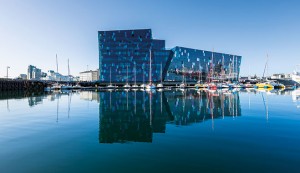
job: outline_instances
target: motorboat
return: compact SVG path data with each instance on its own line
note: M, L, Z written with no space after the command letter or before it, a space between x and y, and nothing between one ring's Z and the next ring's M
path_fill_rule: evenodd
M51 88L51 90L60 90L61 89L61 85L60 85L57 83L55 83Z
M146 89L149 89L147 90L152 89L156 89L156 86L154 84L150 83L151 84L146 85Z
M196 90L197 89L202 88L204 88L204 84L203 84L199 82L196 84L195 85Z
M142 84L141 83L140 88L146 88L146 84Z
M61 85L60 88L62 90L70 90L74 88L70 85Z
M208 85L208 89L213 90L217 90L217 85L214 83L209 83Z
M130 88L131 86L127 83L122 87L125 88Z
M257 83L255 86L258 88L274 88L274 85L271 84L271 82L260 82L262 83Z
M179 86L179 88L183 89L187 87L185 83L181 83Z
M136 84L135 84L130 87L134 88L138 88L140 87Z
M159 83L157 86L157 88L163 88L164 87L162 83Z

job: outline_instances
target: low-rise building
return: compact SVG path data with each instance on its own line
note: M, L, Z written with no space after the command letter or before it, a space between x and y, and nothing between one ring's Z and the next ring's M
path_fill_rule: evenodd
M86 71L82 72L79 73L80 81L95 81L99 80L99 70L94 70L96 71L91 70L90 71Z
M25 74L21 74L17 77L20 79L26 80L27 79L27 75Z

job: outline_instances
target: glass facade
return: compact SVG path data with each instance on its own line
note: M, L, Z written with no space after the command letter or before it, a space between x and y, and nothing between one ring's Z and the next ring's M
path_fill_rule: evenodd
M237 80L240 72L241 56L231 55L227 54L201 50L187 48L181 47L176 47L171 50L173 52L172 57L169 64L168 71L165 77L165 81L190 81L196 82L200 80L205 81L210 79L227 80Z
M99 77L101 82L126 83L124 82L133 83L149 82L150 76L150 56L152 69L151 78L153 82L159 82L161 79L165 81L172 81L179 82L183 81L190 82L205 81L214 79L221 80L229 80L233 81L238 79L240 71L241 60L241 56L227 54L181 47L176 47L170 50L165 50L165 41L163 40L153 39L151 29L142 29L138 30L127 30L105 31L98 31L99 51Z
M170 50L165 50L165 40L160 40L152 39L152 33L150 29L143 29L139 30L129 30L107 31L98 31L99 49L99 71L100 75L99 77L101 82L127 82L132 83L136 81L137 82L149 81L150 67L150 57L151 55L152 75L151 77L154 82L161 80L161 69L165 70L160 67L166 67L166 63L168 58L169 58Z

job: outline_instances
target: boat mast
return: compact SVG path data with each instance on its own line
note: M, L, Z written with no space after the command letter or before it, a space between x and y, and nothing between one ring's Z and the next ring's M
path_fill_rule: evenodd
M127 85L128 83L128 64L127 66Z
M145 81L145 73L143 68L143 85Z
M57 71L56 71L58 74L58 62L57 53L56 56L56 63Z
M68 60L68 76L70 76L70 71L69 62L69 58Z
M238 79L239 77L239 70L238 61L238 57L236 55L236 62L237 76L237 80L240 80Z
M198 73L199 77L199 83L201 83L201 75L200 77L201 73L200 75L201 71L200 64L200 59L199 62L199 75Z
M235 69L235 57L233 56L232 68L233 74L232 81L236 80L235 79L235 74L236 76Z
M225 74L224 65L224 55L222 55L222 70L221 68L222 75L221 73L222 77L220 78L222 78L222 82L224 82L225 78Z
M211 62L212 60L211 65L210 69L211 67L210 71L211 75L210 74L211 79L210 82L212 82L213 77L214 73L214 69L213 65L214 67L213 61L214 63L214 50L213 48L212 55L212 59Z
M235 60L236 58L235 62L236 64L235 63L236 73L236 81L238 81L238 67L237 56L235 56Z
M151 86L152 83L152 53L150 48L149 52L150 50L150 63L149 76L149 82Z
M213 48L212 55L212 77L215 77L214 76L214 50ZM214 78L212 78L212 79L213 79Z
M110 69L110 86L112 84L111 81L111 66Z
M69 81L68 86L70 82L70 71L69 62L69 58L68 61L68 83Z
M135 86L136 84L136 64L134 64L135 76Z
M58 75L58 62L57 53L56 56L56 62L57 72L56 70L57 73L57 77ZM56 80L58 81L57 78Z
M185 80L184 71L184 62L183 62L182 75L182 83L185 84Z
M163 79L162 78L162 62L161 65L161 84Z
M264 70L262 78L264 78L265 74L267 70L268 62L268 53L267 55L267 59Z

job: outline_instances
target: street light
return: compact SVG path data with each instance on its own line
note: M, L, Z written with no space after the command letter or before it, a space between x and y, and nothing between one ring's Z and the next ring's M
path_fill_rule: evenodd
M11 67L7 66L7 76L6 76L8 80L8 69Z

